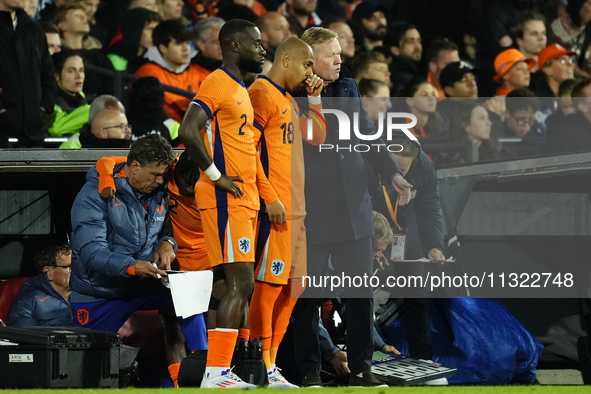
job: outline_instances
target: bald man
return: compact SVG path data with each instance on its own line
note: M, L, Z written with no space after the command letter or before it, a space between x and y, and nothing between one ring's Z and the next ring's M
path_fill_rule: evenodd
M261 43L267 52L267 57L272 60L275 53L279 45L291 35L290 26L286 18L278 12L268 12L257 19L256 24L261 32Z
M116 109L105 109L94 116L89 126L81 129L79 138L80 148L129 148L130 144L131 128L125 114ZM110 108L117 108L117 106L110 106Z
M125 114L115 109L110 109L98 113L94 118L91 124L91 131L94 136L101 139L130 139L131 132L131 128L128 122Z
M263 346L263 356L268 372L269 387L280 388L297 387L286 380L275 366L277 351L286 331L295 301L303 290L301 278L306 273L306 260L304 182L304 167L302 141L304 137L300 125L307 125L307 117L300 118L299 108L288 92L305 86L312 107L321 114L320 93L324 81L312 72L314 55L310 46L298 38L288 38L277 49L274 63L266 76L259 76L249 89L249 95L254 109L255 143L258 147L265 172L273 189L285 206L287 214L287 223L273 226L267 214L260 216L257 243L254 293L251 302L248 320L252 338L261 338ZM315 145L325 142L324 130L314 129L313 138L305 141Z
M265 202L268 215L274 223L283 224L286 220L285 209L266 178L254 145L253 107L243 81L245 73L261 73L266 52L261 45L261 33L253 23L235 18L225 23L219 33L223 59L222 66L210 74L203 82L199 91L190 105L179 130L179 135L190 155L197 163L202 173L195 187L197 205L201 213L207 253L215 277L225 281L226 291L219 303L216 314L216 327L208 331L208 349L206 370L201 384L201 388L250 388L255 387L243 381L229 369L241 321L254 287L254 250L256 218L260 207L259 194ZM239 337L248 339L247 330L243 330Z

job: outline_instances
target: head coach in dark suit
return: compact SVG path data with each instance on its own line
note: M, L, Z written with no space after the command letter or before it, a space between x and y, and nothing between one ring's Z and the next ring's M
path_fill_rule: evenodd
M372 251L371 238L374 233L372 208L368 188L369 171L365 160L379 171L380 175L391 182L393 187L401 193L403 205L408 201L411 185L407 183L401 175L401 171L384 144L378 149L374 144L383 144L383 140L366 141L371 148L363 154L354 148L361 142L353 131L349 140L339 140L339 124L337 116L326 114L327 132L325 144L320 147L304 144L306 207L307 248L308 276L312 278L327 275L372 276ZM322 28L310 28L301 38L313 48L315 57L313 71L326 82L322 94L323 109L338 109L347 114L359 113L359 129L361 134L374 134L374 128L362 105L356 80L346 77L348 70L341 66L340 53L341 49L335 32ZM351 376L349 384L353 386L376 386L383 385L370 372L373 349L372 335L373 321L373 303L371 287L361 286L344 290L340 295L347 298L346 318L348 322L348 353ZM320 298L334 296L326 289L309 285L293 310L296 347L296 361L303 378L302 386L318 386L322 384L319 377L321 362L318 335L318 307Z

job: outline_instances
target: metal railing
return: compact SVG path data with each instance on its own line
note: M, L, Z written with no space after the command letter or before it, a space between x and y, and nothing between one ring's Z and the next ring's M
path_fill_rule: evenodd
M130 82L132 83L143 77L120 71L114 71L101 68L90 64L85 64L85 70L93 73L112 78L113 95L122 101L123 97L123 88L126 82ZM161 85L164 91L192 99L196 93L161 83Z

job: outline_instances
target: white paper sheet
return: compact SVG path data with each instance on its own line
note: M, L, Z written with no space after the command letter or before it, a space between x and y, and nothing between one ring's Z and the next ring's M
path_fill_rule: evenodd
M213 281L213 272L208 270L206 271L198 271L169 273L168 278L172 295L176 315L185 318L207 311L209 305Z

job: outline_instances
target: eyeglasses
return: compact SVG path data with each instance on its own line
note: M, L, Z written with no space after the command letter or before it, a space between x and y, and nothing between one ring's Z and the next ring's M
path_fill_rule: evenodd
M105 130L114 128L118 128L123 132L124 132L129 129L130 133L132 129L132 125L128 124L129 125L121 124L119 125L113 126L102 128Z
M527 126L527 125L531 126L535 123L534 118L518 118L516 117L514 118L517 124L517 125L522 126Z
M57 268L61 268L70 272L72 271L72 267L70 266L63 266L57 265L52 267Z
M571 59L560 59L560 63L563 64L563 65L568 63L569 65L573 65L575 63L574 59L570 58Z

